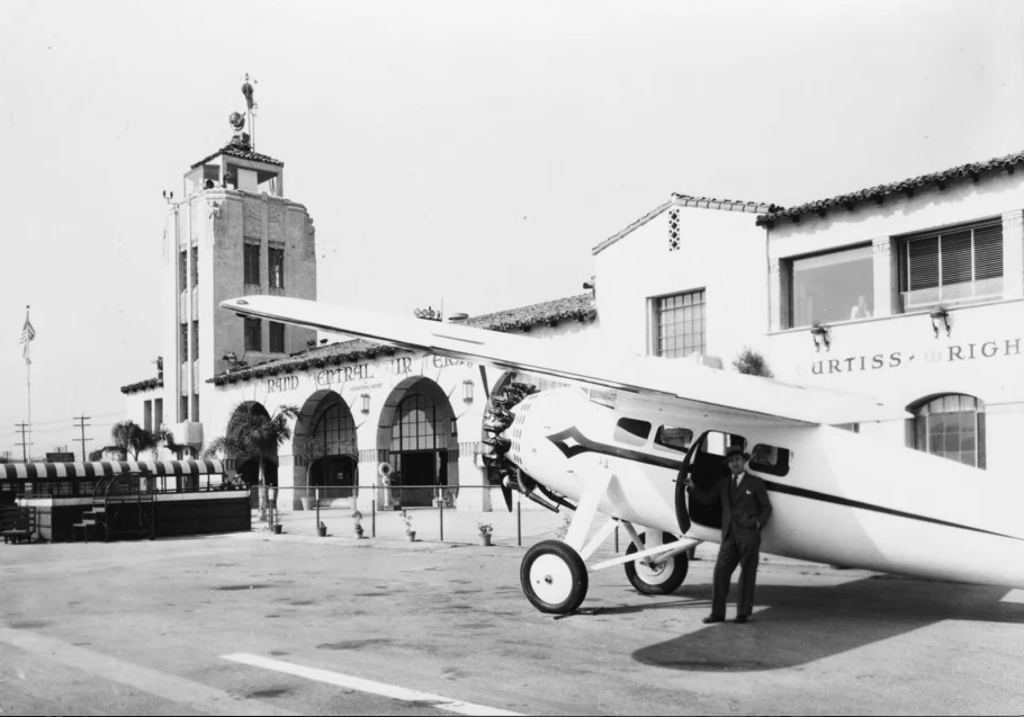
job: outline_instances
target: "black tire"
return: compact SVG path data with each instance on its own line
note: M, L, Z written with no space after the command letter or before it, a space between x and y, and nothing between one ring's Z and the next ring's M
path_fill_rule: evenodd
M689 559L687 553L683 552L668 559L661 570L657 572L657 582L645 579L645 575L638 573L636 561L630 562L624 564L626 576L635 589L644 594L653 595L664 595L671 594L681 586L687 576ZM637 552L637 548L631 541L626 551L627 556ZM677 538L668 534L664 534L663 543L675 542ZM646 544L646 532L640 536L642 543Z
M589 577L584 561L577 551L565 543L555 540L545 540L531 547L523 558L520 574L522 588L527 598L536 609L544 613L561 614L571 613L578 608L585 598L589 587ZM546 567L554 568L555 572L547 572Z

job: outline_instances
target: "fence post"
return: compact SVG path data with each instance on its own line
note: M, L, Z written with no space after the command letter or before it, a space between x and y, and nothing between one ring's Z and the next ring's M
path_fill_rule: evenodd
M315 490L316 512L316 527L319 528L320 524L320 500L319 487L316 487Z
M440 503L439 515L440 527L440 541L443 542L444 540L444 504L443 499Z
M521 502L517 499L517 543L518 547L522 547L522 535L521 512Z
M374 499L371 503L371 537L376 538L376 500Z
M620 550L619 539L619 527L617 523L614 534L615 538L614 537L615 543L615 553L618 554Z

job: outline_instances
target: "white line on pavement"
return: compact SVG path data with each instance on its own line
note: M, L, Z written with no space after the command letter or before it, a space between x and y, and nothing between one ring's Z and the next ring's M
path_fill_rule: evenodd
M36 633L0 627L0 641L24 651L107 680L210 714L221 715L270 715L289 717L297 714L260 701L241 698L224 691L163 672L143 667Z
M517 713L451 699L442 696L395 686L321 669L308 667L288 662L247 654L222 655L226 660L279 672L329 684L348 689L402 701L415 703L441 710L464 715L478 715L486 717L520 717Z

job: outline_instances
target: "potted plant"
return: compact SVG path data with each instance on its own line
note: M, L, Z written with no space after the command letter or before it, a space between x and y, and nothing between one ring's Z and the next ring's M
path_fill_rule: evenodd
M412 528L412 517L406 510L402 510L400 515L405 525L405 531L407 538L410 542L415 542L416 533Z
M324 522L320 522L317 529L319 537L326 537L327 533L327 527Z
M362 539L364 530L361 524L362 515L360 511L356 510L352 515L354 522L354 531L356 539Z
M273 526L273 532L276 534L280 534L282 533L283 525L280 523L274 523Z
M492 524L484 523L478 521L477 524L481 545L490 547L492 538L493 528Z
M311 511L315 506L314 501L313 490L307 487L305 490L306 495L300 497L301 508L305 511Z

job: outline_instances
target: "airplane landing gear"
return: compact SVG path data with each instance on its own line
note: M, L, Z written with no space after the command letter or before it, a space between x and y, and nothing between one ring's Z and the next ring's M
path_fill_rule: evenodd
M545 540L531 547L522 560L520 575L523 591L532 605L543 613L565 614L572 612L578 608L585 598L589 587L588 571L581 555L571 545L555 540Z
M625 563L624 567L627 578L638 592L650 595L663 595L670 594L680 587L688 574L688 556L685 551L666 557L653 557ZM630 556L638 551L637 545L631 542L626 551L626 555ZM677 541L674 536L663 534L661 543L666 544ZM640 535L640 542L646 546L647 533Z

